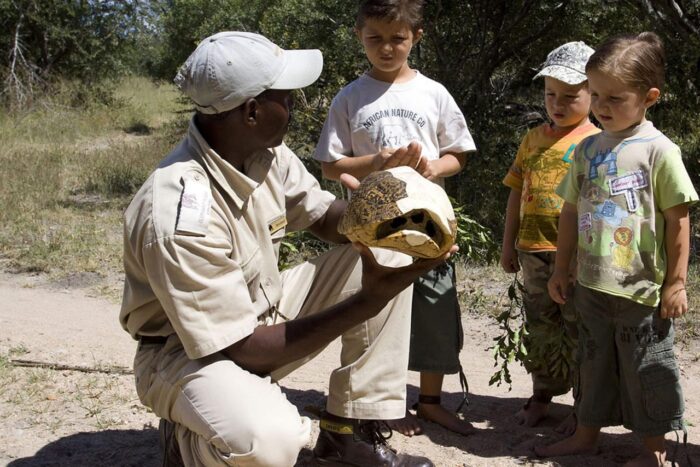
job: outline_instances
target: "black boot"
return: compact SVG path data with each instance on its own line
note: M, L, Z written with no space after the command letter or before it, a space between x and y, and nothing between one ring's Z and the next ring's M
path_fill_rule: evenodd
M163 455L163 467L184 467L184 463L180 453L179 446L175 433L175 425L171 422L161 418L159 425L160 444Z
M325 466L391 467L434 467L433 463L425 457L412 456L407 454L398 454L388 446L387 441L391 436L392 432L385 422L376 420L358 420L339 417L324 413L321 419L319 438L313 451L315 460L318 465Z

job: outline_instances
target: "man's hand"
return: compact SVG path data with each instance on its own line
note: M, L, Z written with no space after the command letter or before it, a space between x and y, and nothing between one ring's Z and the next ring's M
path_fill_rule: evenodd
M567 292L570 282L570 277L567 271L559 272L555 271L549 280L547 284L549 294L553 301L559 304L565 304L567 300Z
M351 191L355 191L359 187L360 181L354 176L347 173L342 173L340 176L340 181L345 187Z
M406 266L397 268L380 265L368 247L356 242L352 245L359 251L362 263L362 289L359 293L364 295L367 300L376 303L385 304L421 276L441 264L458 251L458 245L453 245L450 250L438 258L430 259L419 259Z
M508 248L503 248L500 259L500 263L503 269L507 273L516 273L520 270L517 250L512 246Z
M680 317L686 313L688 309L687 294L684 284L677 284L669 285L663 284L661 292L661 300L660 317L663 319L668 319Z
M419 142L415 141L411 141L408 145L399 148L393 149L384 148L375 155L375 167L379 170L383 170L390 169L394 167L406 166L416 170L419 173L423 173L426 169L428 165L428 159L422 156L423 148Z

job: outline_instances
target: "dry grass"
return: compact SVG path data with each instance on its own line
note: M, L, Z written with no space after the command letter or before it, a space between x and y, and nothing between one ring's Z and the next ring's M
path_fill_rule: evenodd
M0 203L0 255L14 271L42 271L58 277L89 272L103 277L121 271L121 214L131 194L138 188L158 162L172 147L177 138L173 126L184 118L174 87L167 85L157 85L145 79L130 78L120 84L113 105L96 104L80 109L65 107L58 99L23 115L0 114Z

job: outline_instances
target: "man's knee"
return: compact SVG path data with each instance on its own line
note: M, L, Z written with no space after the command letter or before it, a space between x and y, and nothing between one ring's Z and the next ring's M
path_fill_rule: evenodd
M224 442L231 448L231 454L236 460L235 464L276 467L281 466L292 466L296 463L299 453L309 440L310 434L310 420L305 417L277 417L273 419L269 417L262 417L249 424L246 435L241 436L241 430L232 430L231 434L224 434Z

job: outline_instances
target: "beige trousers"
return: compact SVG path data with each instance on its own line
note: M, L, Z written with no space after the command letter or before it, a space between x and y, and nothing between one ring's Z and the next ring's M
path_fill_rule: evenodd
M176 433L185 465L293 466L310 435L310 420L300 415L275 382L310 360L315 354L286 366L265 377L259 377L241 368L220 353L196 360L188 359L176 335L172 335L165 345L140 345L134 363L137 391L142 402L153 410L155 414L176 423ZM329 413L350 418L375 419L396 419L404 416L410 326L411 290L410 286L388 304L377 316L343 334L340 366L330 374L327 408ZM278 313L265 317L262 325L305 316L322 310L354 294L361 285L361 264L358 253L349 246L342 246L308 262L283 272L283 293ZM410 264L410 257L378 249L373 251L379 263L395 267Z

